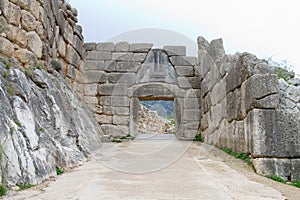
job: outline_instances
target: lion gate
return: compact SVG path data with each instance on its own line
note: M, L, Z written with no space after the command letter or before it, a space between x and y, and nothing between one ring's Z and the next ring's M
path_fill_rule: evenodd
M116 44L110 43L90 43L85 45L87 52L86 61L84 65L85 78L84 83L84 99L94 113L96 118L107 136L123 136L129 134L135 136L137 131L139 100L174 100L174 105L175 117L176 125L175 129L177 138L185 140L191 140L198 133L200 125L200 78L195 69L197 58L186 56L186 48L183 46L166 46L162 49L152 49L152 44L141 43L137 44L130 44L126 42L120 42Z

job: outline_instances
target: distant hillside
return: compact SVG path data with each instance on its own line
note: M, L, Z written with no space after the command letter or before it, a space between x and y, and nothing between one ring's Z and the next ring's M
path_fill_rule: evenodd
M155 111L157 111L158 115L165 118L168 116L174 116L174 101L156 100L158 101L140 101L140 103L149 109Z

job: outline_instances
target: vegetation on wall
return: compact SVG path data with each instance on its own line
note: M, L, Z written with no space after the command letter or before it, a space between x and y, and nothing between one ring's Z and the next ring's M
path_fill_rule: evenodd
M283 80L287 81L295 77L295 74L293 70L294 66L290 65L287 61L288 60L283 60L275 61L274 58L271 57L264 61L269 64L271 68L271 73L274 74L275 74L280 78L285 79Z

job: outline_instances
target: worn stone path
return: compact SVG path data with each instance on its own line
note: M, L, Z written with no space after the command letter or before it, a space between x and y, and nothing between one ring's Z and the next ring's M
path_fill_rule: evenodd
M178 141L174 136L166 135L155 136L153 135L143 135L132 141L119 144L105 144L94 157L91 161L72 171L59 176L56 181L49 182L48 186L41 189L30 189L19 193L11 199L30 199L35 200L46 199L50 200L59 199L85 199L89 200L98 199L208 199L253 199L257 200L272 199L285 199L281 192L258 181L249 180L249 176L256 176L253 171L246 169L247 165L241 161L234 159L224 161L225 156L215 154L218 150L209 145ZM246 173L239 172L234 168L225 163L241 164ZM300 192L297 188L291 192Z

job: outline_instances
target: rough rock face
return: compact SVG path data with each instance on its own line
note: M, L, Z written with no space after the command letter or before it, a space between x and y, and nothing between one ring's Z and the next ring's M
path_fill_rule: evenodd
M201 37L198 38L199 52L199 65L197 69L203 78L201 82L201 129L205 142L217 144L217 146L230 148L237 152L245 152L251 154L255 170L260 174L265 175L276 175L291 181L300 180L299 171L300 141L300 120L299 109L300 93L299 80L291 80L292 85L288 85L284 80L278 80L277 75L271 73L270 68L267 63L253 55L248 53L237 54L233 55L226 55L222 44L222 40L213 40L210 43Z
M0 128L1 132L0 137L0 156L1 160L0 169L0 179L9 186L13 186L19 184L37 184L46 179L56 174L56 166L66 169L77 165L82 162L86 161L85 155L97 148L102 144L100 139L102 132L99 128L98 124L86 107L77 97L77 96L69 87L65 79L58 73L50 74L42 70L36 69L25 73L21 70L17 68L6 69L4 64L0 61Z
M143 134L153 134L151 133L158 134L166 134L166 133L170 134L174 134L175 130L175 126L170 124L172 123L168 120L164 118L159 116L156 111L152 111L140 104L139 110L138 113L138 123L139 121L138 128L138 133Z
M74 80L73 86L77 89L78 95L83 92L80 87L82 74L80 68L85 52L83 48L83 41L82 28L77 23L78 21L77 17L78 11L74 8L72 8L70 4L60 0L0 0L0 55L10 58L16 58L22 67L31 68L38 65L49 70L49 64L53 61L59 62L65 75Z

